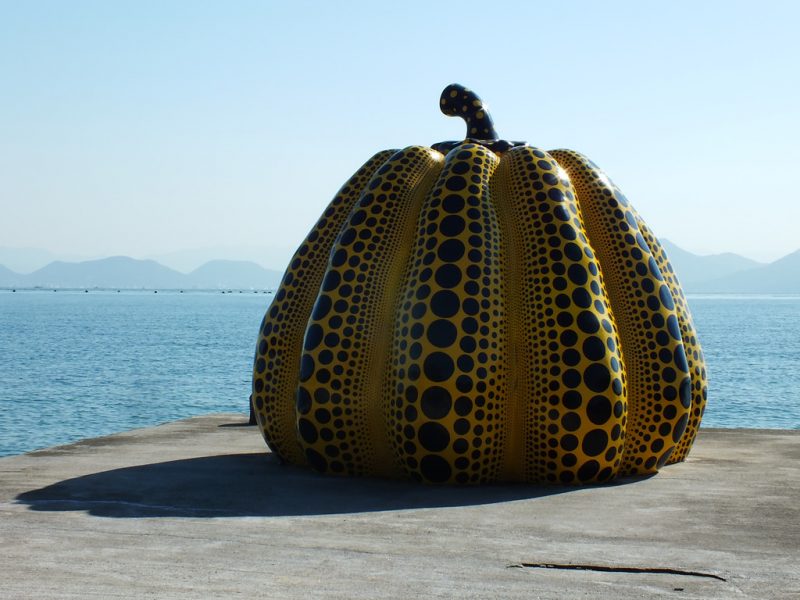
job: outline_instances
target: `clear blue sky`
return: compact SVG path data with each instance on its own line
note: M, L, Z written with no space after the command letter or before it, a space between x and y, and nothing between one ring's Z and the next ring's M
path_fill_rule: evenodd
M461 82L476 90L490 105L499 134L544 148L569 147L588 154L620 185L657 234L697 253L733 251L767 261L799 248L800 198L793 180L800 164L800 3L752 2L397 2L383 6L378 3L84 1L0 2L0 246L40 247L61 253L144 256L187 248L248 245L296 247L341 183L376 150L463 137L463 124L438 113L438 95L446 83Z

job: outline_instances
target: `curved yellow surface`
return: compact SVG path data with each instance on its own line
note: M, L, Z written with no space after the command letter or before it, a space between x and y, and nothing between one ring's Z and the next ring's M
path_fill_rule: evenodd
M480 483L498 481L587 483L607 481L618 475L653 473L666 463L684 459L690 448L704 409L706 386L702 355L680 287L662 248L624 196L592 161L570 150L546 151L519 145L499 154L477 143L462 143L446 153L419 146L376 154L342 189L298 251L263 321L256 352L253 393L259 423L268 445L283 459L328 473L412 478L435 483Z

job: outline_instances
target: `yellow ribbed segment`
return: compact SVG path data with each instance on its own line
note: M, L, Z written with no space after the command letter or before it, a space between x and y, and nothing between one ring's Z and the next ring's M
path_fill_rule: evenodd
M462 144L448 153L445 166L422 206L403 284L399 291L393 337L390 379L387 385L390 442L407 473L420 481L474 483L495 481L499 478L507 424L506 405L506 324L501 232L489 190L489 181L499 161L491 151L477 144Z
M667 464L684 461L692 446L700 425L705 408L707 397L707 378L703 352L696 334L692 317L677 276L662 246L638 214L634 211L639 227L653 254L661 272L671 291L674 300L683 342L686 353L692 385L692 403L689 421L686 430L679 440L677 448L670 457Z
M691 383L674 300L624 195L596 165L578 153L566 149L549 152L566 171L575 189L588 236L597 256L619 330L628 388L628 412L621 474L639 474L654 473L670 458L686 428L691 404Z
M661 245L621 192L594 163L570 150L545 151L526 146L492 148L464 141L446 154L419 146L376 154L347 182L296 253L261 326L253 370L253 401L265 441L280 457L294 464L309 464L324 473L412 478L431 483L480 483L506 481L597 484L621 475L653 473L665 464L684 460L694 440L705 407L707 387L703 356L683 293Z
M525 460L522 471L523 480L568 483L607 481L615 475L621 462L626 411L625 378L618 334L596 258L587 238L572 186L552 156L536 148L519 147L505 153L492 186L501 219L510 228L505 240L509 268L506 277L518 298L509 304L516 313L508 316L514 347L512 402L517 404L524 444L512 444L506 461Z
M305 329L323 277L331 248L353 206L376 170L397 151L388 150L377 153L369 160L344 184L294 255L271 304L261 324L255 355L253 375L253 403L261 431L269 447L283 459L293 464L305 464L305 459L296 440L295 403L300 357Z
M332 248L326 272L309 320L299 364L300 381L297 394L297 423L298 439L308 462L319 471L338 474L397 476L399 471L386 439L386 425L383 421L383 382L400 279L413 241L420 206L441 167L443 156L429 148L412 146L394 154L376 173L367 185Z

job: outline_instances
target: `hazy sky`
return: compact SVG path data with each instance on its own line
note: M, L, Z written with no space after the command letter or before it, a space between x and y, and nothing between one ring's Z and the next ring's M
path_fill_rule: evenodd
M624 191L657 234L697 253L733 251L767 261L799 248L800 198L793 181L800 167L800 2L391 2L207 2L190 1L0 2L0 246L38 247L69 254L142 256L189 248L231 246L297 246L341 184L376 150L464 137L463 122L439 114L438 97L445 84L458 81L476 90L489 104L499 134L545 148L571 147L592 157Z

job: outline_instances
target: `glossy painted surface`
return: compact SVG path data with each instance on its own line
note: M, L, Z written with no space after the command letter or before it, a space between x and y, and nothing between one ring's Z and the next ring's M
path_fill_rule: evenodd
M300 248L262 324L255 360L253 399L266 442L287 461L335 474L412 477L427 482L480 483L496 481L603 482L621 474L646 474L686 457L702 417L706 392L705 365L686 304L663 249L621 192L597 166L578 153L565 150L547 152L524 145L498 147L467 141L443 150L418 146L377 154L347 183ZM462 91L446 89L442 97L461 101ZM490 119L484 113L481 125L496 138Z

